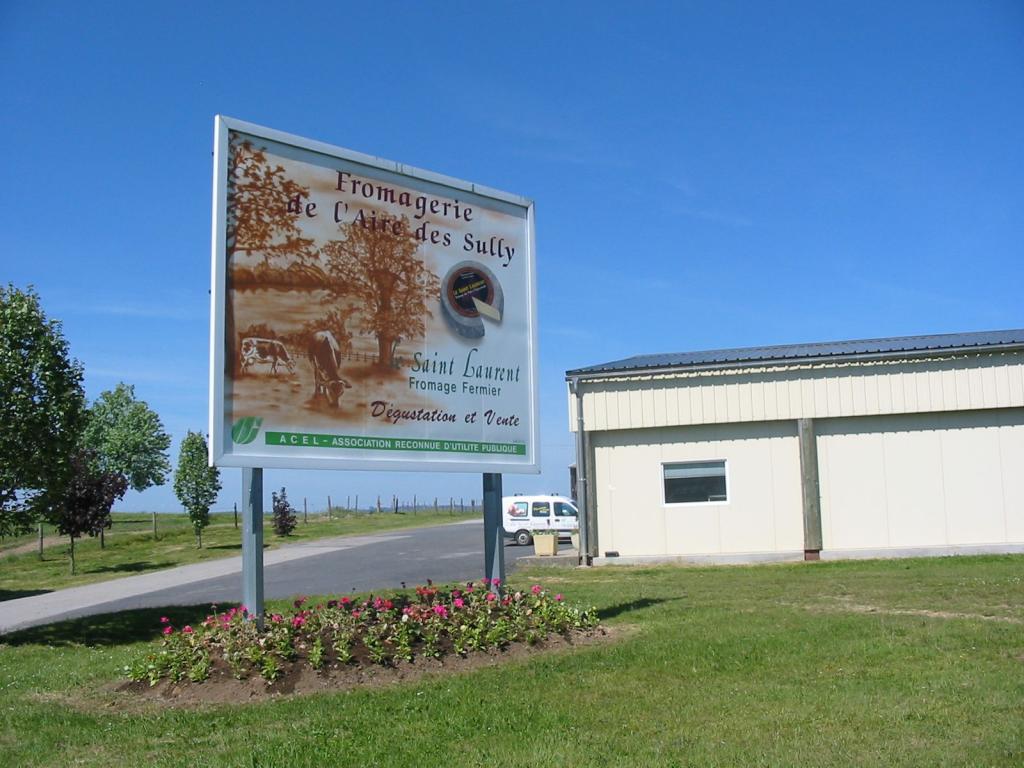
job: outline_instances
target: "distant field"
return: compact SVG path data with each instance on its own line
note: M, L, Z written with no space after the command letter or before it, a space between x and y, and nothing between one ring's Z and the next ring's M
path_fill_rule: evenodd
M303 697L172 710L111 691L123 665L158 634L163 611L178 625L203 619L207 606L128 612L84 619L18 633L0 647L0 763L15 766L444 766L448 768L570 766L1024 766L1024 556L842 562L751 567L554 569L514 574L513 585L524 588L537 581L564 592L570 602L597 605L605 623L630 628L616 644L581 648L456 675L440 675L412 683Z
M38 557L36 536L7 539L0 550L0 601L30 594L228 556L241 554L241 518L235 529L233 512L211 515L211 524L203 532L203 547L199 549L188 518L182 514L157 514L157 540L152 535L152 515L144 513L114 513L113 528L105 533L105 547L101 549L99 539L87 538L76 541L76 576L69 575L68 538L54 536L47 525L43 560ZM471 513L460 514L458 506L454 515L445 508L438 512L420 510L416 513L343 513L336 510L330 518L325 515L309 515L309 522L304 524L302 512L297 513L299 521L291 537L283 538L275 536L269 517L264 519L264 544L272 548L284 543L342 535L362 534L425 525L438 525L472 517ZM14 554L17 549L30 550Z

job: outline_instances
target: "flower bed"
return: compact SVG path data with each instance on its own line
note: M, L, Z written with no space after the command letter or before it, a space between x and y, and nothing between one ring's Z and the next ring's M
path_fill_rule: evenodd
M429 584L415 588L415 593L374 596L358 601L345 597L310 606L304 598L297 599L290 614L267 614L262 631L249 617L244 606L209 615L200 626L175 628L165 617L160 649L149 652L124 669L128 678L134 682L147 681L152 687L162 680L202 682L221 669L240 680L256 676L273 683L289 669L304 665L318 672L353 665L388 665L417 658L434 658L500 649L522 642L532 645L548 637L593 629L598 623L595 609L583 610L566 604L561 596L534 585L528 590L498 595L499 581L484 579L479 583L440 587Z

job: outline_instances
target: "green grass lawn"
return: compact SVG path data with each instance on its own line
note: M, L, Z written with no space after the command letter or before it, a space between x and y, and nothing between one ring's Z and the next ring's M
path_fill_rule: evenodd
M76 541L76 575L70 575L67 538L62 539L45 548L42 561L36 552L0 555L0 601L46 591L212 559L241 554L241 518L236 530L233 513L211 515L211 525L204 530L201 549L196 547L196 540L187 516L182 514L157 514L157 541L152 538L152 520L149 514L114 513L113 528L105 533L105 546L102 550L98 538L87 538ZM401 514L335 513L331 518L312 514L304 524L301 511L293 534L285 538L275 536L269 516L264 519L264 544L269 547L305 540L344 535L363 534L417 526L442 524L471 518L470 514L451 514L445 509L436 513L432 510ZM34 538L30 536L5 541L6 550L32 542Z
M0 647L0 761L3 765L182 766L849 766L1024 766L1024 556L985 557L708 568L603 568L586 571L548 570L517 574L512 583L524 587L538 580L565 593L570 601L597 605L606 624L633 627L615 644L586 647L453 676L438 675L415 683L246 704L170 709L140 704L109 689L124 664L159 633L159 610L125 612L20 632ZM164 610L176 624L202 619L206 606Z

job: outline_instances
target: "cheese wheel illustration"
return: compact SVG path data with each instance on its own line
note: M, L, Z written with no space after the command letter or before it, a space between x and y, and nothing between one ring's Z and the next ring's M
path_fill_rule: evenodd
M484 317L493 322L500 323L503 315L504 298L500 284L492 271L484 265L473 261L462 261L453 266L441 282L440 299L442 314L453 332L465 338L482 338L485 334Z

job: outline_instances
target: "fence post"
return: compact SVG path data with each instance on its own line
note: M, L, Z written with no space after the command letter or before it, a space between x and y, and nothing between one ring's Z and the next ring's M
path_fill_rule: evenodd
M460 513L463 514L465 513L464 498L460 496Z
M416 515L417 507L417 498L415 494L414 494L412 506L412 512L414 516Z
M354 509L358 512L359 505L358 504L358 494L356 494L355 497L355 505Z
M453 497L450 497L449 504L449 514L452 515L454 514L454 504Z
M308 523L308 512L307 501L306 497L303 498L304 518L304 523Z
M38 528L38 551L39 559L42 560L43 558L44 544L44 530L43 523L39 521Z
M332 510L332 504L330 495L328 495L327 498L328 513L328 517L329 519L333 519Z
M380 496L378 493L377 500L376 510L378 514L381 512L381 501Z
M157 540L157 520L156 513L154 510L152 513L152 532L153 540Z
M238 518L237 503L234 503L233 506L234 524L234 528L237 529L238 527Z

